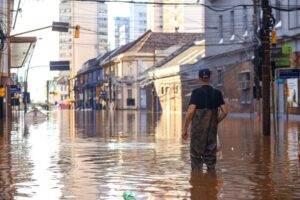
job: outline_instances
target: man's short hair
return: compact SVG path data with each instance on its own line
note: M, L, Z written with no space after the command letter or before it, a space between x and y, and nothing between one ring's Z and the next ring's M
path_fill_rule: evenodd
M199 78L202 79L209 79L211 75L211 71L208 69L201 69L199 72Z

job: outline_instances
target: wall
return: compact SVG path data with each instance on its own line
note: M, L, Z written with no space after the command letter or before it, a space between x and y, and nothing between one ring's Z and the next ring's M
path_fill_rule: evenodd
M253 37L252 32L253 32L252 27L253 27L252 22L253 14L252 7L248 5L246 12L246 26L244 26L244 11L242 7L238 7L234 9L234 19L233 21L231 17L230 10L225 12L216 12L209 9L205 9L205 38L207 46L206 51L206 55L209 56L220 54L230 51L243 48L243 44L238 44L236 43L251 42ZM253 0L242 0L238 1L234 0L222 0L214 1L206 0L205 4L212 6L219 7L223 8L225 4L226 5L235 6L233 5L249 4L253 4ZM233 40L231 40L232 36L232 22L234 21L234 32L235 36ZM220 24L220 16L222 16L223 23ZM245 30L248 30L248 36L245 35ZM220 42L222 37L224 42ZM223 28L222 32L221 24ZM231 44L229 45L223 45L225 44Z

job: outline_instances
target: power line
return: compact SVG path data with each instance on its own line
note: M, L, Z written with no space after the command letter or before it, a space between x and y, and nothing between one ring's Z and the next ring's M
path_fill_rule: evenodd
M107 3L126 3L131 4L150 5L170 6L182 5L189 6L202 6L213 11L218 12L223 12L233 10L234 8L245 7L252 7L255 5L251 4L240 4L231 6L227 6L223 8L214 6L210 6L206 4L196 2L194 3L183 3L161 2L147 2L128 0L71 0L69 1L78 2L88 2ZM291 5L280 5L279 7L277 6L270 6L270 8L277 10L288 12L300 10L300 6L298 5L292 7ZM257 5L261 7L263 5Z

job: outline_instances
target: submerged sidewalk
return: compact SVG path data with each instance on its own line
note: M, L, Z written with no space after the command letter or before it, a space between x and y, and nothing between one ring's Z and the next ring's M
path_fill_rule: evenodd
M230 118L250 118L254 119L258 116L257 115L256 113L229 113L228 116ZM284 120L293 121L300 121L300 115L290 114L288 114L288 118L285 113L280 119Z

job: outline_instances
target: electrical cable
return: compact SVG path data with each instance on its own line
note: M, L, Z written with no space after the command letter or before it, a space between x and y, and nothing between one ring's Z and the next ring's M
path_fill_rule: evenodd
M71 0L69 1L78 2L88 2L107 3L126 3L130 4L149 5L169 6L183 5L188 6L202 6L210 10L217 12L223 12L232 10L236 8L243 7L252 7L255 5L251 4L241 4L229 6L227 6L223 8L216 7L201 3L196 2L194 3L183 3L161 2L138 1L128 0ZM291 5L283 6L285 5L275 6L270 5L270 8L277 10L288 12L296 11L300 10L300 6L299 5L291 7ZM260 6L261 8L261 5L257 5Z

